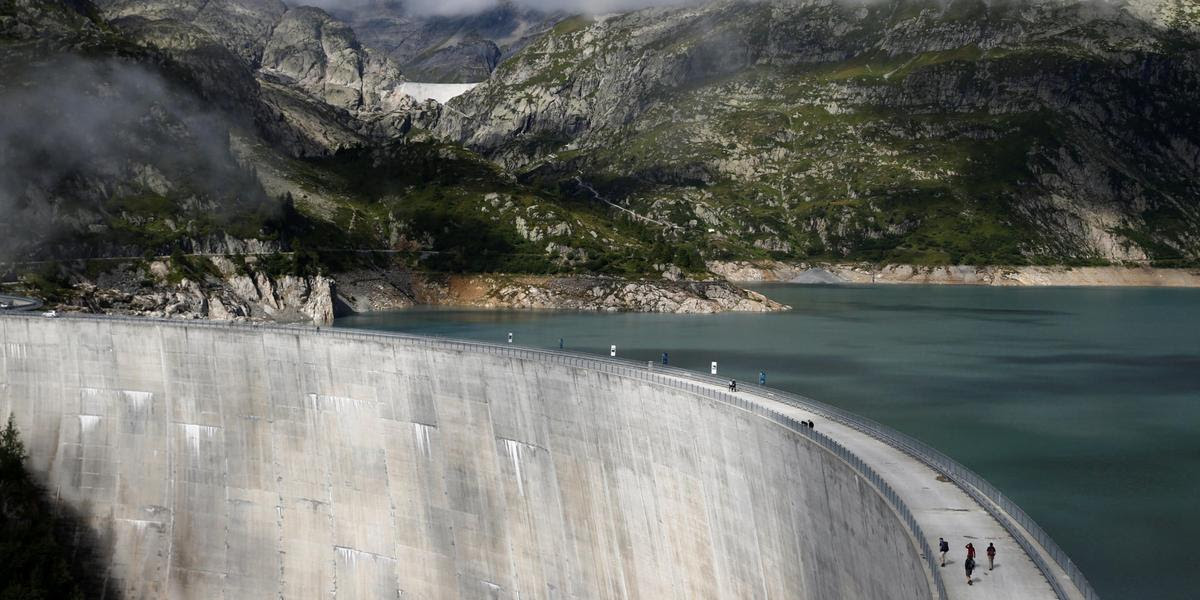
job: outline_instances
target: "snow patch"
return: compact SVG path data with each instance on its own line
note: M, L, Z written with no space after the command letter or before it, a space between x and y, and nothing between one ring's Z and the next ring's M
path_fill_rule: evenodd
M479 83L468 83L464 84L404 82L397 87L399 91L419 101L431 99L443 104L455 97L465 93L476 87Z

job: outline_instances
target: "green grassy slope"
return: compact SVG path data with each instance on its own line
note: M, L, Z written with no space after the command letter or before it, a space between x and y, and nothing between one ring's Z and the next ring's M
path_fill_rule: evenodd
M546 186L580 177L631 208L681 225L680 235L706 247L712 257L863 260L928 264L988 264L1148 262L1163 265L1200 264L1200 107L1194 100L1200 87L1200 38L1185 29L1143 20L1120 8L1075 4L991 3L962 0L948 3L890 2L857 7L723 3L701 9L629 15L555 31L501 67L495 78L458 105L474 117L457 132L469 145Z

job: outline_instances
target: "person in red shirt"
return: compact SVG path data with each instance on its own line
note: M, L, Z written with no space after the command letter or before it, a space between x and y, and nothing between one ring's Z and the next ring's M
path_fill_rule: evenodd
M993 544L989 542L989 545L986 550L986 554L989 560L989 570L994 570L994 559L996 554L996 550Z
M968 559L974 559L976 553L972 543L968 543L966 546L967 554Z

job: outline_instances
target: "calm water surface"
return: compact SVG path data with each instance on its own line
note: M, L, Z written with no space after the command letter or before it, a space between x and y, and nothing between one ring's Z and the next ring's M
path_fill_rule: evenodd
M518 345L556 348L561 336L569 349L607 354L610 343L618 346L620 357L657 361L667 351L672 365L701 370L718 360L721 374L749 384L765 369L770 384L863 414L925 441L983 475L1024 508L1070 554L1105 598L1200 598L1200 561L1193 547L1200 532L1200 290L939 287L917 286L775 286L757 288L794 309L785 313L704 316L524 311L419 309L339 318L337 325L503 342L511 330Z

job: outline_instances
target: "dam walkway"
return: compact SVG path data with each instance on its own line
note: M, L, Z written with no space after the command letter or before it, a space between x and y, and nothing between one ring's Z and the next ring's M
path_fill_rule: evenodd
M813 421L816 428L859 457L883 477L910 511L924 533L938 563L937 538L944 538L950 545L945 567L939 567L948 598L974 598L1004 600L1026 600L1063 598L1082 599L1086 596L1078 591L1062 569L1052 564L1046 551L1030 539L1024 531L1012 532L959 484L931 465L865 432L835 420L820 411L782 402L776 393L768 389L745 386L735 393L798 421ZM967 542L976 548L976 567L969 587L964 568ZM988 543L996 544L997 554L995 569L989 570L985 553ZM704 389L721 393L727 391L722 386L704 381ZM863 568L871 568L872 550L865 547ZM1028 550L1041 554L1041 563L1050 573L1045 575ZM1057 578L1058 590L1051 584L1049 577ZM694 381L681 376L681 381Z

